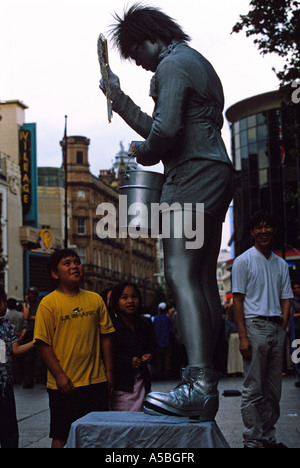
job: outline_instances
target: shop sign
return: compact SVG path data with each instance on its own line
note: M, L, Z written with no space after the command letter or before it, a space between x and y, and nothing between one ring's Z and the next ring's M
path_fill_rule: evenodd
M21 179L21 195L22 199L23 213L26 214L30 211L31 207L32 200L31 167L31 132L27 130L21 129L19 132L19 151L20 157Z

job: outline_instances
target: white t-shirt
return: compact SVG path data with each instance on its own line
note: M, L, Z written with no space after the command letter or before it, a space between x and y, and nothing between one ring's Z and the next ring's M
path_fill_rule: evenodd
M256 247L252 247L235 259L232 270L232 293L240 293L245 295L244 304L244 312L245 318L252 318L258 315L263 316L282 316L280 304L280 299L288 299L293 297L287 262L272 252L268 260Z

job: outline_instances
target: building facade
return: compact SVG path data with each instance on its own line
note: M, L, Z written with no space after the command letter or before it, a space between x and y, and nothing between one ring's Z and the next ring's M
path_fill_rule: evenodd
M2 252L0 261L1 265L1 281L8 295L22 300L24 287L23 278L23 249L20 239L20 231L23 226L22 187L19 147L19 133L25 121L25 111L27 106L20 101L10 101L0 102L0 145L1 177L0 189L1 195L1 218L2 244L1 248Z
M233 105L226 111L226 116L231 126L233 164L236 170L236 189L234 197L234 237L235 257L252 245L247 224L252 214L259 210L271 212L276 216L278 223L278 229L274 249L280 254L287 256L299 257L300 243L300 173L299 140L300 109L294 104L287 104L286 96L280 91L275 91L248 98ZM292 268L298 268L296 264Z

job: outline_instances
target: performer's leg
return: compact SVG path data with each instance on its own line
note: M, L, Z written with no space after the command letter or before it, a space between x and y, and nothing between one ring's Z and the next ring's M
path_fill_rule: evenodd
M210 216L205 215L204 238L204 245L199 249L187 249L185 237L179 238L163 239L164 244L165 272L166 279L173 292L187 352L189 364L183 373L183 383L167 394L163 393L153 392L147 395L144 401L144 411L149 414L165 413L181 416L198 417L205 421L213 420L218 409L218 387L219 374L211 369L213 362L214 349L219 329L221 317L220 302L216 281L216 262L220 246L221 228Z
M204 226L204 246L199 249L186 249L186 240L183 235L181 239L175 238L163 239L164 246L165 272L166 280L172 290L175 297L176 305L190 365L197 365L201 367L212 367L214 349L219 330L221 318L221 307L216 278L216 263L219 251L222 225L215 222L209 215L205 215ZM171 237L172 233L173 221L171 215Z
M201 270L201 284L209 307L209 311L211 319L213 348L215 348L220 333L222 322L222 308L218 286L217 281L217 262L220 250L221 243L223 222L212 220L209 216L205 219L206 227L209 232L205 240L204 251L203 266Z

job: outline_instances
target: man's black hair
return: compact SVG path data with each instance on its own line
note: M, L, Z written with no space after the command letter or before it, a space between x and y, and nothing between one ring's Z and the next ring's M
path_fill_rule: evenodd
M146 40L150 40L154 41L158 39L162 40L166 45L170 44L173 40L186 41L190 41L190 38L174 20L160 10L160 8L149 6L145 6L140 3L136 3L129 8L124 14L123 19L115 13L113 18L118 22L111 26L110 34L115 46L117 47L122 57L126 59L130 57L130 49L134 46L139 44Z
M9 298L7 301L7 308L11 310L13 310L17 308L17 302L15 298Z
M266 223L274 228L276 228L277 224L275 219L274 216L267 212L261 211L256 211L258 212L254 213L250 220L249 225L249 229L252 230L257 226L259 226L262 222L266 222Z
M71 257L76 257L79 261L80 259L78 255L74 250L67 248L65 249L61 249L54 252L51 256L48 263L48 270L50 274L52 270L57 270L57 266L60 261L62 258Z

